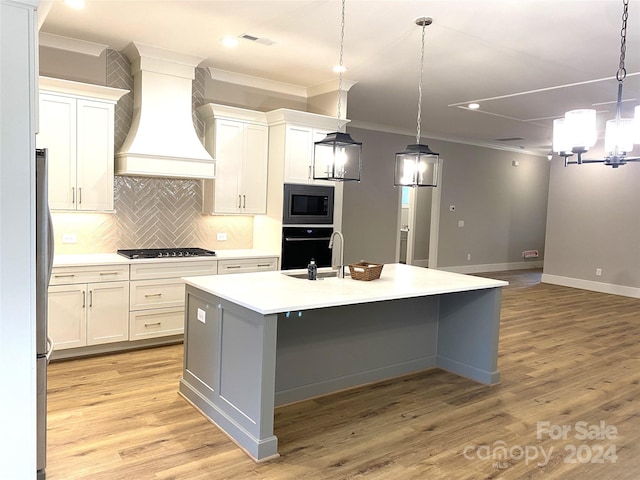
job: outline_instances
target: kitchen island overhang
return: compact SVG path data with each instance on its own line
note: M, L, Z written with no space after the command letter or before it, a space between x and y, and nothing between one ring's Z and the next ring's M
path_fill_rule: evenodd
M277 439L273 431L274 407L280 405L431 368L440 368L488 385L499 382L497 366L501 289L507 282L399 264L386 265L379 280L367 282L336 278L308 281L278 272L249 273L231 276L186 277L185 351L183 376L178 387L181 394L228 435L255 460L262 461L277 456Z

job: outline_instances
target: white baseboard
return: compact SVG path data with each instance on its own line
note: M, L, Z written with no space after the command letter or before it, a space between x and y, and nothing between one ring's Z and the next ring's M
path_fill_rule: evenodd
M635 298L640 298L640 288L605 283L555 275L547 274L542 274L541 281L545 283L569 287L592 291L603 293L612 294Z
M543 268L543 260L536 260L534 261L529 261L505 263L469 265L443 267L437 267L438 269L451 272L458 273L468 274L488 272L495 272L513 270L520 270L538 268Z

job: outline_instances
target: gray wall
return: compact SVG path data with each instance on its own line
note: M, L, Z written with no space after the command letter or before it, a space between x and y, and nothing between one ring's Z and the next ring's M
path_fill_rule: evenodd
M437 268L461 266L511 264L522 262L522 250L538 249L542 258L544 250L549 172L549 163L546 158L515 152L502 151L448 142L422 140L439 153L444 161L440 185L441 196ZM395 260L399 192L393 185L394 154L415 140L410 136L379 132L356 128L347 128L354 139L363 142L363 173L361 183L346 183L344 191L343 230L346 240L345 259L349 262L363 259L388 263ZM455 213L449 213L449 205L456 205ZM458 228L458 220L465 220L464 228ZM519 166L512 166L512 160L518 160ZM471 254L471 261L467 261L467 254Z
M415 137L407 136L348 127L348 131L355 140L363 143L363 160L361 182L348 182L344 184L342 229L345 239L345 262L350 263L362 260L385 263L395 263L399 208L400 202L400 189L393 186L395 153L404 149L407 143L415 143Z
M523 250L539 249L541 261L544 254L549 172L549 161L543 157L446 142L433 142L433 146L443 159L437 267L499 264L521 262ZM458 228L458 220L464 221L464 228ZM449 212L449 205L455 205L455 212ZM518 166L513 166L512 161L520 162ZM472 260L466 260L469 253Z
M564 167L561 159L554 158L551 169L544 274L631 287L640 287L640 165L631 164L614 169L598 164ZM595 276L596 268L602 268L602 277Z
M417 188L415 192L417 196L416 201L416 223L414 229L414 261L426 261L429 257L429 247L431 220L431 213L433 188Z

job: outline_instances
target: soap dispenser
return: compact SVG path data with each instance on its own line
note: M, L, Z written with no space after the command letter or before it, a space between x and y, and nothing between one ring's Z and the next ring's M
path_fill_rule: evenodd
M312 258L307 268L308 270L308 279L311 280L316 280L317 278L317 266L314 259Z

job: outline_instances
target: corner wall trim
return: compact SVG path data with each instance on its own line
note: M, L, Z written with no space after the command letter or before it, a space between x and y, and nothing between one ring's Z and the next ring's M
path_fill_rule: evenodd
M640 288L597 282L586 280L543 273L541 280L543 284L545 283L569 287L592 291L635 298L640 298Z

